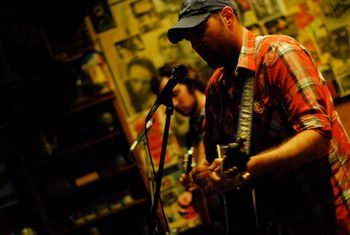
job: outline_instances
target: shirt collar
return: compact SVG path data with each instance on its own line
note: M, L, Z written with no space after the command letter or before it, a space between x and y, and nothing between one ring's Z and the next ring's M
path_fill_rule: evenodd
M257 51L255 45L257 41L257 37L251 32L244 28L243 29L243 39L242 46L238 60L237 66L235 71L232 71L232 74L239 71L239 77L249 77L249 75L255 74L256 66L255 58L256 56ZM219 68L214 71L214 73L211 78L209 84L222 83L222 80L224 76L224 68ZM245 73L245 75L241 76L241 75Z
M255 74L256 66L255 58L256 56L256 45L257 39L255 35L251 32L244 28L243 30L242 47L239 55L238 62L236 68L232 73L233 74L226 74L220 78L221 81L224 76L232 77L230 78L237 77L240 79L247 78L252 76ZM228 84L226 85L228 88L232 86L228 83L230 83L230 80L227 80Z
M237 70L244 69L246 69L255 72L256 68L255 58L256 50L255 44L256 40L256 36L251 32L244 28L243 31L243 39L242 46L239 57L237 65Z

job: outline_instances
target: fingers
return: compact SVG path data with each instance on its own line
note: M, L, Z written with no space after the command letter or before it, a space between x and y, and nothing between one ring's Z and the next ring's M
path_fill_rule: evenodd
M215 182L217 182L221 180L221 175L220 177L221 173L220 175L220 169L219 171L215 171L211 172L210 177L211 180Z
M198 185L193 183L194 184L192 184L185 190L189 190L187 191L191 192L195 191L199 189L199 186Z
M197 182L195 181L200 180L207 177L210 173L210 171L208 169L209 163L206 161L205 160L202 164L198 165L194 168L192 170L190 173L191 176L194 182Z
M222 165L224 160L222 158L218 158L213 161L211 165L206 161L204 164L199 165L192 170L190 174L192 177L193 182L201 187L214 187L215 190L223 192L234 189L239 190L242 185L249 181L250 176L249 172L242 171L235 171L231 174L223 174L222 169Z
M215 181L219 181L221 179L220 174L221 165L223 161L222 159L215 159L211 165L209 165L208 161L206 161L196 167L191 171L191 175L194 182L200 186L203 187L209 184L211 180Z
M195 184L200 185L198 186L203 187L207 185L209 181L209 177L211 172L207 170L206 171L198 172L192 175L193 180Z
M220 169L223 162L223 159L221 158L216 158L213 162L208 168L210 169L208 170L215 171L216 171Z

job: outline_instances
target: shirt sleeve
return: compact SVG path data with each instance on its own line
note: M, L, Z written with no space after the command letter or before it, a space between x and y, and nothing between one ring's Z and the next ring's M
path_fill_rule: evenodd
M299 132L312 129L331 139L331 121L328 112L332 104L330 95L325 85L322 77L314 63L309 53L298 43L293 41L288 43L284 42L279 42L272 46L268 54L265 58L265 62L269 79L278 100L282 105L288 116L288 120L292 125L295 131Z

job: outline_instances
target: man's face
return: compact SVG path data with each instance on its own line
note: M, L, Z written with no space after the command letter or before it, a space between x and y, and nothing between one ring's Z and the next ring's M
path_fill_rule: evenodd
M231 45L230 42L230 31L224 23L217 17L210 16L207 20L194 28L189 30L185 38L186 40L190 41L192 47L207 63L211 68L218 68L224 66L232 60L232 50L230 50Z
M197 105L195 95L191 93L186 85L181 83L179 83L173 88L172 93L172 100L175 111L185 116L190 116L192 112L193 114ZM165 77L164 76L160 83L160 90L162 90L168 82L169 78Z

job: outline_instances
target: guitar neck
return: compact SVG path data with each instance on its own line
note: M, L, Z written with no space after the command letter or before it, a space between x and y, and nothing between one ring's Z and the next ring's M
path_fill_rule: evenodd
M193 147L191 147L184 155L184 165L183 163L184 172L187 176L191 171L193 167Z

